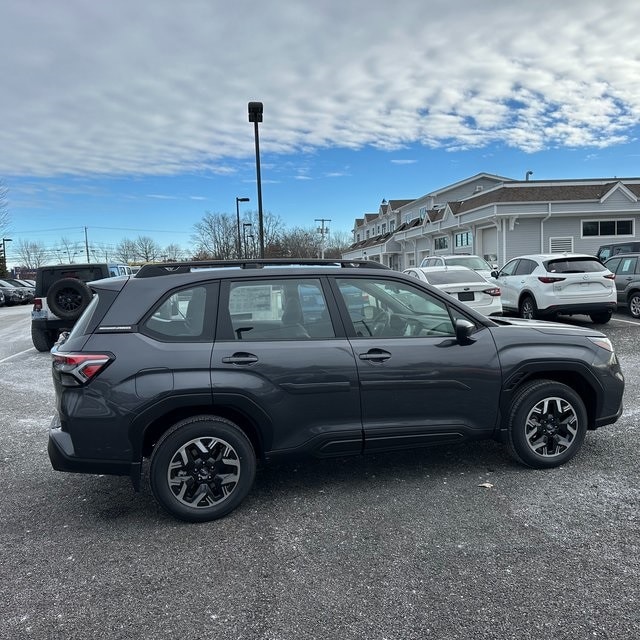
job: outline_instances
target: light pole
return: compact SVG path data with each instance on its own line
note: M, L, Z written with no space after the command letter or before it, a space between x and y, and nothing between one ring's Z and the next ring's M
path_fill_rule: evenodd
M258 123L263 121L263 102L248 102L248 121L254 123L254 130L256 158L257 190L258 200L258 220L259 228L260 258L264 258L265 249L264 240L264 232L262 202L260 162Z
M243 223L243 238L244 254L244 258L248 258L247 245L247 228L251 228L252 227L252 223ZM253 238L254 237L250 234L249 233L249 237Z
M251 200L247 197L235 197L236 204L237 222L237 254L238 258L242 258L242 250L240 225L239 202L248 202Z
M7 265L7 260L6 243L13 240L10 238L2 238L2 267L0 271L4 276L4 272L8 272Z
M321 258L324 259L325 257L325 235L329 233L329 228L325 226L325 222L331 222L331 219L326 219L322 218L320 219L315 219L316 222L320 222L321 226L317 228L317 232L321 234Z

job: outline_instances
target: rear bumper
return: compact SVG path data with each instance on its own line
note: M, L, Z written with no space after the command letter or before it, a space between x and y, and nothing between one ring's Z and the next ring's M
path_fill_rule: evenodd
M71 436L60 428L57 417L54 417L49 431L48 454L53 468L58 471L78 473L114 475L123 475L128 476L133 475L134 467L138 468L140 466L129 461L88 459L76 457Z
M617 307L617 303L609 301L600 303L586 303L560 304L538 309L540 315L549 314L573 315L578 314L588 315L607 312L614 313Z

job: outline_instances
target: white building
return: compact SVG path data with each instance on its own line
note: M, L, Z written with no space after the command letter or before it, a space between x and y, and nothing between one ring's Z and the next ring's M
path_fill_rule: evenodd
M342 256L346 259L372 259L399 270L418 264L425 256L456 253L477 254L500 266L513 257L524 254L571 251L594 254L601 244L636 238L637 222L640 215L640 178L619 178L539 181L527 180L521 181L483 173L432 192L414 200L397 200L383 201L377 213L369 213L356 220L353 231L354 243Z

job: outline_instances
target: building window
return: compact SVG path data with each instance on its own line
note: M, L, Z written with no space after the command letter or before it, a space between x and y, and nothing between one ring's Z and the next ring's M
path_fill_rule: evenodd
M360 240L360 234L358 233L356 237L356 242L359 242Z
M386 223L383 223L382 226L382 234L385 234L386 232L386 227L387 227Z
M393 232L395 228L395 222L396 221L392 220L390 222L390 232Z
M420 207L419 210L419 216L421 221L423 221L427 213L427 207Z
M464 247L468 247L472 246L473 236L471 232L467 231L468 232L463 232L455 234L455 247L458 248Z
M582 221L582 237L607 236L634 236L633 219L623 219L621 220L592 220Z
M368 230L366 230L366 239L369 239L370 235L370 231Z
M444 250L448 248L448 239L445 235L440 237L434 239L434 248L436 251L439 250Z
M377 225L377 235L380 235L380 225Z

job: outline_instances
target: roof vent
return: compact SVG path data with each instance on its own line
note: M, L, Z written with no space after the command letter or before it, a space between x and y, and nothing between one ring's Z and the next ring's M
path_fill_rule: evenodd
M481 185L477 185L475 188L474 193L478 193L483 191L483 186Z

